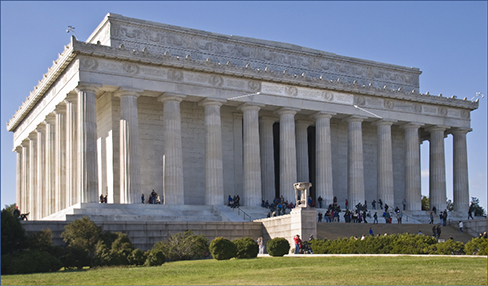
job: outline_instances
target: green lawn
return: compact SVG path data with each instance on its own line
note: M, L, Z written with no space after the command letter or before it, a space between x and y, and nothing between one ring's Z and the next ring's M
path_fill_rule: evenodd
M442 256L428 257L400 256L396 257L378 256L358 256L346 257L331 256L327 257L262 257L254 259L246 259L225 261L207 260L169 262L159 267L118 267L36 274L18 275L1 275L2 285L107 285L159 285L163 284L172 285L199 285L203 284L210 285L321 285L466 285L487 285L487 257L446 257Z

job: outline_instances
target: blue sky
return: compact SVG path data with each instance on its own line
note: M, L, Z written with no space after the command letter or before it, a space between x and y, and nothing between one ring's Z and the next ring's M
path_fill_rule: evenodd
M74 26L79 40L85 40L109 12L147 20L219 33L285 42L347 56L417 68L423 72L420 77L420 92L425 93L472 98L479 92L487 96L487 2L475 1L456 2L452 1L374 2L281 2L277 1L263 2L254 1L246 2L201 1L191 2L115 2L55 1L49 2L1 1L1 120L3 124L1 131L1 207L15 202L15 175L16 157L12 150L13 134L7 131L5 123L9 120L69 41L71 35L66 33L67 26ZM468 159L470 179L470 195L478 197L486 210L487 202L487 98L481 99L479 109L471 113L473 131L468 134ZM445 139L446 156L447 196L452 199L452 136ZM422 144L422 174L428 174L428 141ZM428 177L423 175L422 194L428 194Z

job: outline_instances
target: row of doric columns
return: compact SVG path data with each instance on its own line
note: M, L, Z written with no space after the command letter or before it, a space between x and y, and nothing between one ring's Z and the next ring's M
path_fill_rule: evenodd
M73 93L69 94L22 143L17 149L17 200L23 212L29 211L33 219L42 218L77 203L98 203L98 176L96 98L97 85L80 84ZM259 117L259 111L264 106L256 104L244 104L238 108L242 112L243 124L242 150L243 154L243 204L253 206L259 206L262 199L273 199L275 192L275 184L279 183L281 194L288 200L294 200L293 184L298 181L308 181L310 177L307 128L313 124L312 120L295 120L298 109L285 107L278 110L280 126L280 168L279 181L275 181L274 167L273 123L278 119L271 117ZM120 203L138 203L141 185L137 101L141 91L121 88L114 94L120 98ZM164 104L164 199L166 204L184 204L183 157L180 103L186 96L165 93L157 99ZM203 107L206 134L205 147L205 205L224 205L222 135L220 111L223 101L209 98L201 101ZM323 197L325 205L332 203L334 197L332 171L331 118L336 114L319 112L313 115L316 127L316 186L316 196ZM348 151L347 198L352 205L365 200L364 166L362 132L363 117L351 116L343 120L348 124ZM420 210L420 153L419 122L401 125L405 132L405 195L408 210ZM391 120L381 120L374 123L377 127L377 166L378 198L390 205L394 203L392 140L391 126L395 122ZM427 129L430 133L430 194L432 206L445 207L446 193L444 138L445 126L437 126ZM467 208L469 199L467 173L466 129L457 129L452 132L454 139L454 199L456 209L462 210Z

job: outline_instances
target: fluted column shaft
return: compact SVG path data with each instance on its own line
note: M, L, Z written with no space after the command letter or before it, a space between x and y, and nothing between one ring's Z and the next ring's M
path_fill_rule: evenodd
M141 180L139 156L138 112L137 99L140 96L138 92L130 90L121 90L115 95L120 97L120 203L129 204L139 203L141 190Z
M395 201L394 200L393 168L392 148L391 125L394 123L390 121L381 120L376 122L377 128L377 164L378 168L377 170L378 192L378 199L381 199L383 203L393 206Z
M66 108L66 206L68 207L80 202L79 194L79 190L77 187L77 152L77 110L76 95L69 94L65 100Z
M165 200L165 204L184 205L184 191L183 168L182 142L181 135L181 118L180 103L184 97L178 96L169 96L167 95L159 98L160 101L164 102L164 136L165 172L164 181L165 187L164 191Z
M261 172L262 194L264 200L269 200L270 203L274 199L275 195L275 180L274 157L273 132L273 125L276 120L271 117L262 117L259 123L260 140L261 162Z
M46 130L45 157L45 164L46 168L45 173L46 176L45 181L46 201L46 205L45 216L49 215L55 212L55 161L55 120L54 115L50 114L46 118L44 122Z
M27 200L28 202L29 188L29 174L30 170L29 165L29 157L30 159L29 152L30 148L29 147L29 142L28 140L24 140L21 145L22 149L22 167L21 190L21 199L19 208L22 213L25 213L28 207Z
M259 117L258 113L261 107L254 105L249 105L245 104L240 108L243 113L243 161L244 165L243 172L244 179L243 184L243 204L247 206L260 206L262 198L261 189L261 172L259 126Z
M453 190L454 210L460 212L467 213L469 206L469 178L468 173L467 150L466 134L471 130L469 129L457 129L452 132L453 136Z
M430 169L429 173L430 199L430 205L431 207L435 206L439 211L446 209L446 178L445 163L444 132L447 128L442 126L438 126L429 129L430 135Z
M18 145L15 149L16 155L16 201L16 206L20 209L22 197L22 147Z
M97 203L99 198L98 187L98 173L97 150L97 133L96 110L96 94L97 86L86 84L81 84L76 89L78 93L78 119L77 121L79 134L78 137L78 183L81 194L81 203Z
M333 203L333 199L334 195L333 192L332 155L330 121L332 114L319 113L314 116L316 120L316 193L317 199L320 195L323 200L323 206L327 207L328 205Z
M222 103L218 101L210 100L206 100L201 103L205 109L206 146L206 182L205 205L220 205L224 204L223 175L223 160L222 145L221 124L220 107Z
M308 143L308 133L307 128L313 123L306 120L297 120L295 124L296 128L296 141L297 163L297 181L302 182L310 182L309 169Z
M296 109L283 108L277 112L280 116L280 194L283 195L284 199L293 202L295 199L294 188L293 184L297 182L297 163L296 158L295 125L294 117L297 112Z
M416 124L408 124L401 126L405 131L405 176L405 198L407 203L406 208L408 210L421 210L421 177L420 156L420 152L419 129L420 125Z
M65 135L66 127L66 109L64 104L57 106L54 112L55 116L55 160L55 211L59 211L66 208L66 133Z
M363 148L362 135L362 123L363 119L358 117L351 117L345 120L348 124L348 197L350 205L354 206L360 202L363 203L365 199L364 176Z
M36 130L37 134L37 184L36 203L37 205L36 216L39 220L45 216L45 210L47 202L45 192L45 172L46 168L45 163L45 143L46 139L45 132L45 128L43 125L39 125Z
M35 132L28 135L29 142L29 148L30 146L29 155L29 163L30 161L29 168L29 192L28 199L27 203L28 207L26 211L30 212L29 219L33 220L37 219L36 214L37 207L37 203L35 199L37 190L37 137Z

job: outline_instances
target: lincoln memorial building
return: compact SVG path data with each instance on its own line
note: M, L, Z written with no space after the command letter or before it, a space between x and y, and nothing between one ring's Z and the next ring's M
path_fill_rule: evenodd
M16 202L23 213L30 212L29 219L40 220L74 206L82 207L84 203L98 203L100 194L108 197L108 205L141 204L141 193L148 199L152 190L164 197L164 205L227 205L227 196L239 195L243 206L260 207L261 201L283 196L285 200L294 201L294 182L312 182L311 195L315 200L321 195L326 207L336 196L342 208L347 198L350 206L379 199L391 206L400 206L405 198L407 211L421 211L421 160L429 160L429 194L431 205L442 211L446 208L446 156L453 156L453 201L455 211L466 213L469 206L467 135L470 130L470 112L478 108L478 103L466 99L419 93L419 69L348 57L286 43L219 34L130 18L108 13L86 42L78 41L74 36L7 124L7 129L14 133L13 150L17 153ZM421 159L420 145L426 140L430 142L429 156ZM445 140L453 141L453 154L445 154Z

